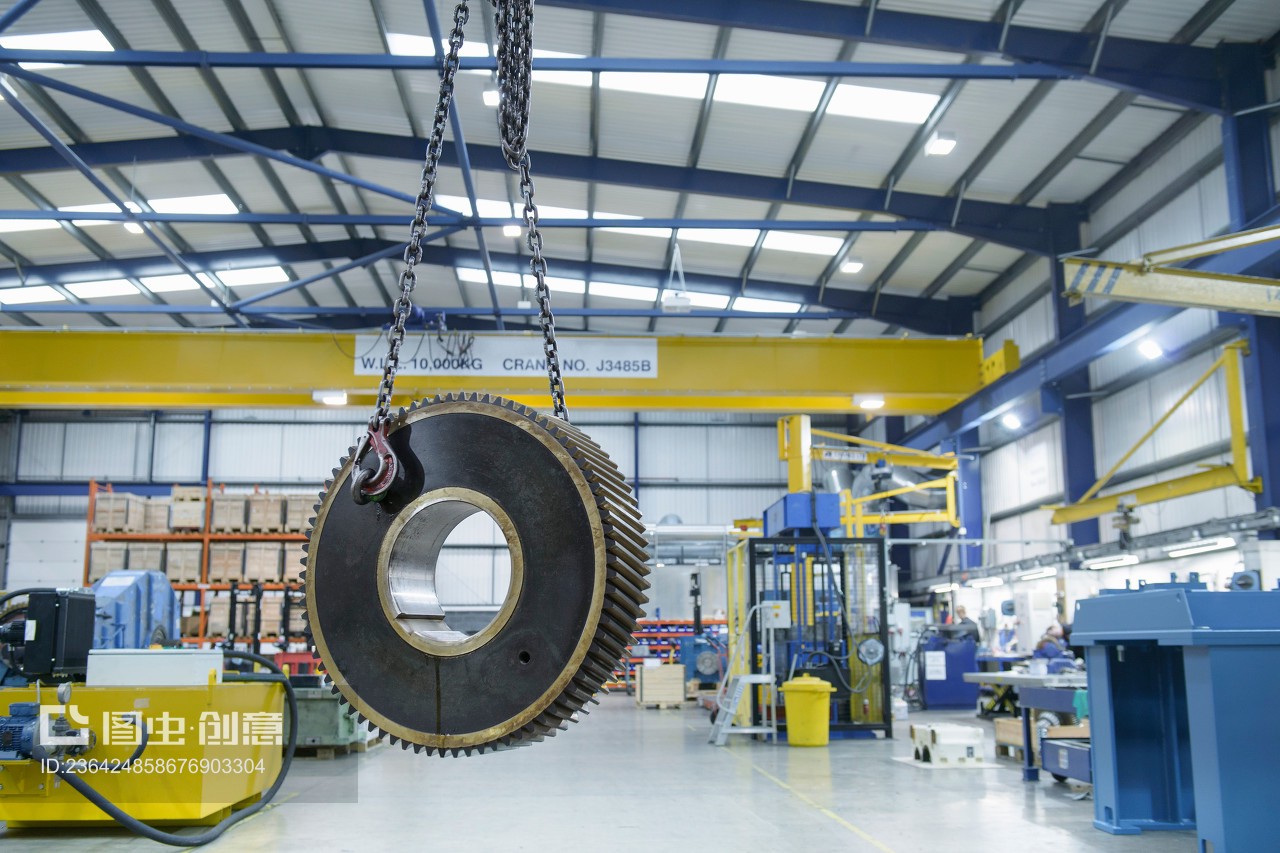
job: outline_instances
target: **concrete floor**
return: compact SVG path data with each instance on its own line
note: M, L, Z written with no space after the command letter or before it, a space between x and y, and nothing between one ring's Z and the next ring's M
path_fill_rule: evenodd
M893 741L836 741L827 749L797 749L737 739L724 749L709 746L707 713L696 710L637 710L627 696L611 696L580 724L545 743L514 752L464 759L423 758L388 746L331 761L299 759L275 804L230 830L206 850L365 851L413 848L446 851L538 851L575 848L632 851L691 849L713 843L719 849L750 851L878 851L882 853L967 853L997 849L1026 850L1190 853L1196 848L1194 833L1159 833L1117 838L1091 828L1093 802L1072 800L1070 788L1050 780L1024 785L1013 761L982 770L928 770L891 760L911 753L905 730ZM115 829L109 830L0 832L0 848L10 851L161 849ZM972 713L914 715L913 720L973 721Z

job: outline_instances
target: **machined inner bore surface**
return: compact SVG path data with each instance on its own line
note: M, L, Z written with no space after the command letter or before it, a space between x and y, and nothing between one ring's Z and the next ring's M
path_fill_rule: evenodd
M505 626L519 599L524 577L524 564L519 538L509 517L493 500L471 489L447 487L427 492L405 507L390 527L379 555L378 570L378 588L383 609L389 621L410 644L428 653L446 656L460 655L483 646ZM488 513L503 533L511 556L511 572L507 593L498 612L485 628L470 636L451 628L447 623L447 613L439 598L437 583L442 547L450 534L463 520L480 511Z

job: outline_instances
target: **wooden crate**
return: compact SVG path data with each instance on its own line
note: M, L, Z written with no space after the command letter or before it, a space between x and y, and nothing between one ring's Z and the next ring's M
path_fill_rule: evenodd
M146 506L143 499L135 495L120 493L99 493L95 499L93 529L98 532L117 532L136 533L143 532L146 519Z
M208 582L213 583L223 583L242 581L245 552L245 544L232 542L215 542L210 545L209 568L209 575Z
M203 530L205 523L205 501L203 499L196 501L176 501L171 504L169 525L171 530Z
M1008 747L1020 753L1025 747L1022 735L1022 722L1020 718L996 718L994 722L995 732L995 740L997 747ZM1068 738L1090 740L1089 720L1085 720L1077 725L1052 726L1047 729L1046 737L1052 739ZM1038 755L1039 747L1036 727L1033 722L1032 730L1033 738L1036 742L1033 748L1033 757Z
M245 551L244 566L244 580L251 582L278 582L280 578L281 550L281 543L275 542L266 543L260 542L248 543Z
M212 532L245 532L247 509L247 497L243 495L215 495L212 499L212 509L210 525Z
M126 567L127 552L126 543L120 542L91 542L89 552L89 563L88 582L92 583L112 571L122 570Z
M174 502L187 502L198 501L203 502L206 496L206 488L202 486L180 486L174 485L171 490L171 500Z
M285 505L286 501L285 496L276 494L253 494L248 497L248 529L253 532L264 532L271 533L280 532L284 527Z
M165 559L165 572L171 583L197 583L201 580L200 576L203 547L200 542L177 542L167 544Z
M160 497L146 499L144 507L144 532L162 534L169 530L169 518L170 502L168 498Z
M306 543L302 542L288 542L283 544L283 574L282 578L285 583L296 583L301 580L300 575L304 568L303 561L306 555L305 547Z
M164 571L164 545L160 543L136 542L129 542L127 546L127 568L136 571Z
M284 531L294 533L300 533L305 532L309 519L314 516L314 508L316 501L316 495L303 495L293 494L287 496Z
M683 703L685 696L685 667L679 664L669 665L664 664L656 666L641 666L636 668L636 704L641 705L678 705Z

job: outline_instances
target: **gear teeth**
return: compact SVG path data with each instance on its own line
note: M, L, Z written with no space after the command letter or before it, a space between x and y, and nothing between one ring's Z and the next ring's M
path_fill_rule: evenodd
M327 674L323 678L346 712L403 749L430 756L457 757L525 747L552 737L589 713L586 706L599 704L599 696L610 692L603 685L611 681L648 601L648 537L631 488L608 455L590 437L574 426L516 401L485 393L445 394L412 402L399 410L395 419L401 426L409 415L432 406L458 401L501 407L538 424L563 447L579 468L594 497L606 540L605 600L584 661L555 698L528 724L485 743L467 747L430 747L382 730L361 715ZM321 516L321 508L356 450L352 445L323 486L305 534L309 541ZM304 631L314 658L323 665L311 632L309 613L303 607ZM310 549L305 543L300 580L305 595Z

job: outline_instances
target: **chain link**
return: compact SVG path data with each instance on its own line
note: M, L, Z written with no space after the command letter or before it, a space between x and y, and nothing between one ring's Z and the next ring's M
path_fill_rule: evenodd
M567 422L569 418L565 401L565 392L560 362L549 288L546 281L547 263L542 254L543 240L538 225L538 212L534 199L534 184L530 174L530 157L526 150L519 161L520 189L524 204L523 215L527 229L526 242L531 254L530 267L536 283L535 293L539 308L539 323L543 337L543 346L555 416Z
M461 0L454 11L453 25L444 62L438 99L423 166L409 241L404 253L405 265L399 277L400 292L394 307L394 321L388 334L389 344L375 410L369 421L369 431L381 430L389 416L394 382L397 374L406 327L412 308L411 295L416 283L416 266L422 258L421 242L427 226L426 217L433 204L434 187L454 90L454 79L459 66L459 56L464 40L463 31L469 17L468 0Z

